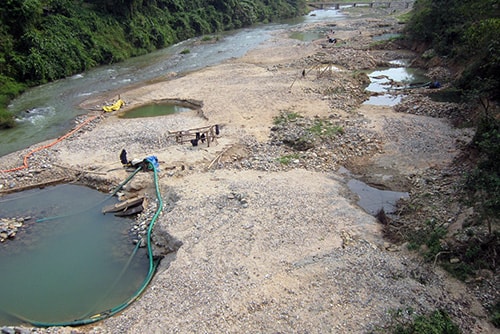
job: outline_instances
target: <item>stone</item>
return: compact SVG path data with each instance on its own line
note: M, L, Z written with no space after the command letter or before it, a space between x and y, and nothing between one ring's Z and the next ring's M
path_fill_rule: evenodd
M14 329L15 328L7 327L2 327L1 329L1 333L4 334L14 334L16 333Z

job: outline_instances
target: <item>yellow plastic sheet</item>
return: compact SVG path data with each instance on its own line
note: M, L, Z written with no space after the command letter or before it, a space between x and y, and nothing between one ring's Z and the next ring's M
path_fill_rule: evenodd
M103 108L102 109L107 112L117 111L118 110L125 104L123 100L119 99L113 105L109 106L103 106Z

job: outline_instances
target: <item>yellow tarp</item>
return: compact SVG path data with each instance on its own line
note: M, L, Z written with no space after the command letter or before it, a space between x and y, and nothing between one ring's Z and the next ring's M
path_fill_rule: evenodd
M125 104L123 100L119 99L113 105L109 106L103 106L103 108L102 109L107 112L116 111L118 110Z

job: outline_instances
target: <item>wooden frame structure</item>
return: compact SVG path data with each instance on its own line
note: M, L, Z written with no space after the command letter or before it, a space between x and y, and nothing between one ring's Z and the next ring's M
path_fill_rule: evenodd
M194 128L186 130L174 131L168 131L168 137L170 138L174 137L176 142L182 144L188 142L194 146L198 146L201 141L202 144L206 142L208 148L210 144L217 141L217 137L219 136L219 125L211 125L207 126L198 128Z

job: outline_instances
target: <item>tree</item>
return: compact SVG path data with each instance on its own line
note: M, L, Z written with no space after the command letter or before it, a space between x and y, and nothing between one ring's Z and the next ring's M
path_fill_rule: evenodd
M19 38L24 32L33 28L40 20L43 12L41 0L4 0L0 5L0 17L2 24L7 27L7 32L15 38Z

